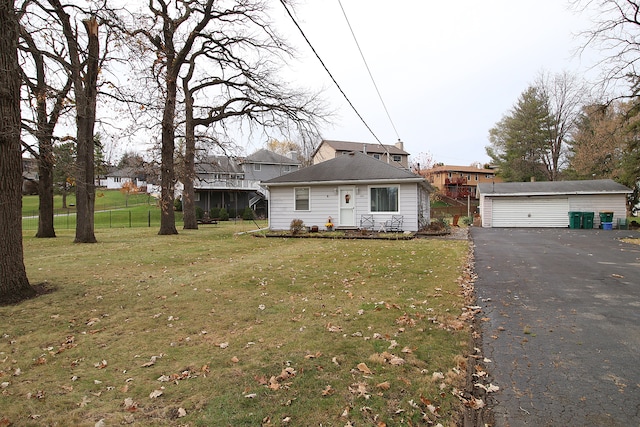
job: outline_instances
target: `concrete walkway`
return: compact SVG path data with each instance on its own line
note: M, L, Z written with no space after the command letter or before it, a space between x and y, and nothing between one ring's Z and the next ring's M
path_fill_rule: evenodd
M479 305L483 308L482 318L483 355L492 361L486 364L492 383L500 387L490 401L494 426L640 426L640 246L620 242L619 238L626 236L640 237L637 231L572 230L566 229L494 229L472 228L471 233L475 248L475 260L478 277L475 287Z

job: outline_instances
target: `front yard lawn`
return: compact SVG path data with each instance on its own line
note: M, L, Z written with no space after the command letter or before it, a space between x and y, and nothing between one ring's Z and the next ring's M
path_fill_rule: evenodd
M57 239L35 239L25 232L25 261L31 284L44 284L51 292L15 306L0 307L1 334L0 347L0 425L141 425L238 426L453 425L460 421L469 350L473 348L468 319L469 291L464 289L469 246L467 241L422 239L406 240L267 239L233 234L233 223L182 231L176 236L159 236L154 228L96 230L97 244L73 244L73 231L60 231Z

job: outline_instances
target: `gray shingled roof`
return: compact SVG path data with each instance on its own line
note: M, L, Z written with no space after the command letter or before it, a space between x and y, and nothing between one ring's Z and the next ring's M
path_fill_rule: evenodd
M612 193L624 194L633 192L629 188L610 179L602 179L600 180L564 181L542 182L519 182L497 183L482 183L477 186L480 194L499 196L514 195L548 195L571 194L589 194Z
M388 181L413 180L417 182L424 181L424 178L409 171L376 159L358 152L353 152L283 175L264 182L267 185L279 185L303 183L344 182L369 181Z
M205 160L197 161L195 165L195 169L196 173L235 173L242 173L242 170L235 159L227 156L208 156Z
M366 153L378 153L383 154L388 150L391 155L397 154L404 155L409 155L409 153L396 147L398 146L384 144L384 147L377 143L371 143L351 142L345 141L325 140L321 143L327 144L337 151L355 151L362 152L366 149Z
M272 164L279 165L281 164L286 165L300 165L300 161L292 159L289 157L281 155L266 149L261 149L256 152L248 156L244 159L243 163L251 163Z

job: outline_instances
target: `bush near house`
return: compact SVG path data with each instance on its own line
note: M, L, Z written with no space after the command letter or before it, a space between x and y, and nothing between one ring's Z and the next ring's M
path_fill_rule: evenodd
M219 209L219 217L221 221L228 221L230 217L229 214L225 208L224 207Z
M253 220L254 218L254 214L253 210L249 207L246 207L243 212L242 217L243 220Z

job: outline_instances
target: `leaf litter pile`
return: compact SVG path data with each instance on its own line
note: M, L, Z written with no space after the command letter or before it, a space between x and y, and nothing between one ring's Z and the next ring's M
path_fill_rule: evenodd
M467 372L473 372L476 386L489 394L498 388L482 382L485 370L473 362L472 321L479 308L472 306L467 241L437 240L380 241L309 239L255 239L248 235L236 236L222 227L184 232L177 236L156 236L152 230L118 230L98 235L98 245L72 245L69 236L45 240L25 237L25 261L31 283L45 283L55 291L15 306L0 307L2 325L0 347L0 427L14 425L244 425L251 426L454 425L460 421L463 406L479 409L485 404L465 391Z

